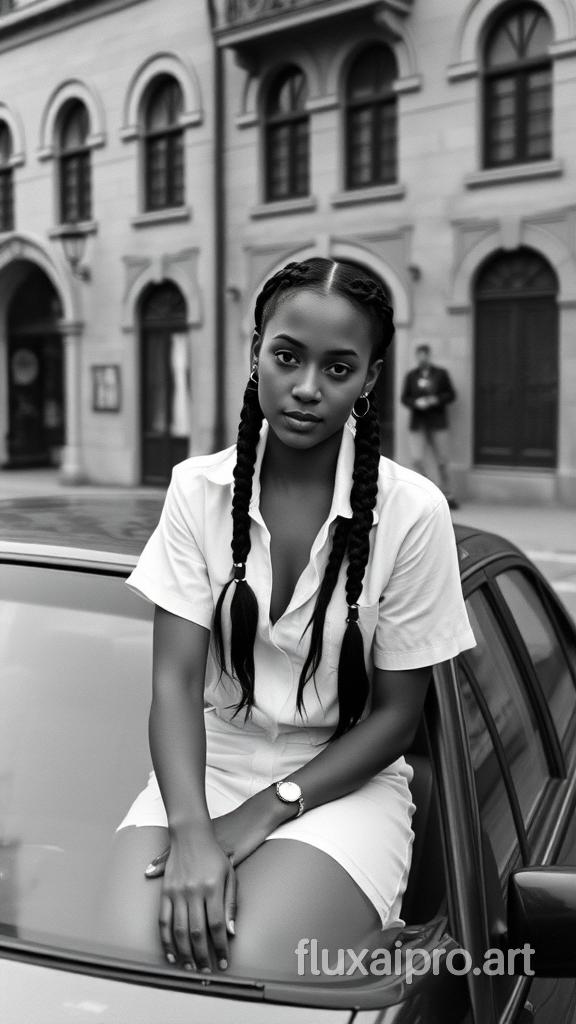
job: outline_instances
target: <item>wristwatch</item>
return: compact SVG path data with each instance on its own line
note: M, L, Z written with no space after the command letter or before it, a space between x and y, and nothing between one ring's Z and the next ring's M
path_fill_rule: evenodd
M276 794L283 803L294 805L298 805L298 809L297 813L294 817L296 818L302 815L304 811L304 801L301 788L297 783L286 780L282 780L275 783Z

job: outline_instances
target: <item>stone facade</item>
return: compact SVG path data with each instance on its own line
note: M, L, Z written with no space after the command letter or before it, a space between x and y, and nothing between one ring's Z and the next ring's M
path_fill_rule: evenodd
M66 479L130 485L143 481L141 347L138 303L147 289L167 281L180 290L186 309L184 329L190 366L188 452L206 451L214 441L213 250L212 46L208 11L203 3L195 3L193 18L188 0L95 0L79 3L38 0L33 4L21 3L0 18L0 118L11 132L14 203L14 229L0 233L0 463L35 461L34 443L24 435L17 453L9 451L16 415L14 395L37 404L42 419L42 395L18 391L11 374L4 372L15 349L10 341L10 313L15 292L35 267L51 281L59 308L53 326L62 341L62 409L53 413L65 419L64 446L51 453ZM142 108L148 91L162 76L178 81L182 97L179 121L183 131L184 165L184 200L177 208L144 212ZM77 226L84 248L81 264L72 267L65 255L58 206L58 120L63 109L78 99L88 112L92 191L91 221ZM121 391L109 408L95 408L95 368L113 367ZM43 339L25 324L18 335L28 354L15 356L21 373L43 355Z
M416 341L430 342L434 360L450 369L459 397L451 412L453 461L460 494L486 498L576 501L576 235L574 229L576 170L576 130L571 116L576 72L576 10L570 0L541 0L552 27L553 152L549 159L491 171L482 167L482 55L489 26L505 7L500 0L473 0L462 5L446 0L406 3L266 3L221 4L217 40L227 56L227 129L228 277L239 297L228 324L229 365L245 372L254 296L267 275L288 259L315 254L348 257L373 269L392 293L397 323L393 392L393 454L408 464L407 411L398 401L404 373L412 366ZM474 456L475 348L474 288L477 273L489 256L521 249L536 251L554 269L558 282L558 395L556 464L546 467L482 465ZM346 191L343 176L343 84L349 60L359 49L379 38L394 50L398 71L398 176L394 185ZM287 63L301 68L307 77L310 126L310 196L281 203L264 202L263 133L265 94L272 76ZM236 372L230 372L230 403L237 401Z

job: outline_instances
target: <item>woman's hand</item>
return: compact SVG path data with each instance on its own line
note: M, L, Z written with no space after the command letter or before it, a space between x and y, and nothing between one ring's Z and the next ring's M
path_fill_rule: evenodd
M236 902L236 880L233 865L212 832L201 833L172 835L171 846L152 862L145 871L147 879L164 874L159 920L160 934L166 959L171 963L179 962L186 969L211 970L211 949L221 970L228 966L228 934L233 934Z

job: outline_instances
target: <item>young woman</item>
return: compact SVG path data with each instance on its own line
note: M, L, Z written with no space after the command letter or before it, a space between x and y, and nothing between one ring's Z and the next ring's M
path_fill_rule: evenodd
M398 924L411 860L411 769L404 759L420 718L432 666L475 644L462 598L452 526L445 498L433 483L379 455L378 421L371 395L394 332L392 312L381 285L354 265L317 258L289 264L268 281L256 301L251 373L244 396L237 445L216 454L188 459L174 468L161 519L127 583L155 605L150 743L155 772L119 827L109 925L113 941L183 967L256 975L297 976L296 948L302 938L316 938L320 949L350 948L377 929Z

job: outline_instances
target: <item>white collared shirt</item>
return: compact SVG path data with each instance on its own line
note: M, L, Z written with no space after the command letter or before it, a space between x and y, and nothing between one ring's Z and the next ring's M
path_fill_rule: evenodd
M447 502L438 488L424 477L381 456L377 499L370 536L371 549L359 602L359 623L364 639L367 669L412 669L442 662L475 645L462 594L455 540ZM269 426L264 420L258 446L249 513L251 546L245 574L258 600L259 618L255 648L255 703L250 721L272 738L305 725L320 742L329 737L338 722L337 669L347 610L345 595L346 558L327 611L322 660L314 680L307 682L304 692L305 715L302 719L296 709L297 682L308 650L310 630L301 638L310 618L327 561L336 517L351 517L350 494L355 447L353 430L345 426L337 464L331 509L312 546L309 561L297 583L288 607L273 625L269 618L272 578L269 533L259 510L260 472ZM215 454L190 458L175 466L158 526L147 543L127 584L142 596L170 612L210 628L215 604L232 571L232 527L231 508L236 445ZM205 698L221 718L231 719L241 690L226 674L220 678L211 644L205 679ZM235 583L229 588L221 614L226 651L229 647L229 606ZM244 712L239 712L233 723L242 727Z

